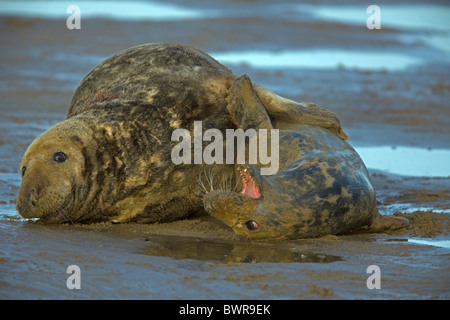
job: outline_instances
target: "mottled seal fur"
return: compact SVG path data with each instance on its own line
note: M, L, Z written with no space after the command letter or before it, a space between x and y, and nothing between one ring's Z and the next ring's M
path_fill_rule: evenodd
M384 217L379 214L374 190L369 179L368 172L363 162L355 150L346 142L324 128L307 125L299 125L293 130L279 130L279 163L280 169L277 174L270 176L262 176L259 171L260 165L234 165L240 181L236 191L230 190L213 190L204 195L204 207L209 214L223 221L237 233L255 240L291 239L321 236L331 234L339 234L367 226L372 232L407 226L408 220L395 217ZM235 80L232 88L227 109L235 125L245 130L249 128L272 129L272 124L248 77L243 76Z
M191 47L173 44L146 44L122 51L105 60L88 73L82 81L73 96L66 119L47 130L34 140L26 151L20 164L22 182L17 202L17 209L22 216L28 218L40 218L42 222L53 223L82 221L149 222L169 221L186 217L202 207L201 194L198 178L203 169L204 165L175 165L170 158L172 148L177 143L171 141L171 134L177 127L192 131L194 120L202 121L203 129L214 128L222 130L234 127L226 110L228 90L236 77L231 71L202 51ZM300 124L318 126L343 139L347 138L335 114L313 104L299 103L279 97L268 90L255 84L255 89L276 128L286 128ZM220 175L227 175L234 170L232 165L209 166L210 171Z

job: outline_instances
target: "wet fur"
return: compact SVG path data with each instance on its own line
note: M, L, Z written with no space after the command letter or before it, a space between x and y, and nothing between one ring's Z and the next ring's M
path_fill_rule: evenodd
M364 227L375 232L405 226L409 223L392 217L383 217L378 213L375 192L370 182L366 167L357 153L348 143L321 127L305 125L297 125L295 130L281 130L279 143L280 151L280 171L272 176L262 176L259 171L262 165L235 165L237 172L243 166L257 184L261 197L257 200L232 190L208 192L204 198L204 205L207 212L230 226L237 233L255 240L291 239L322 236L329 234L339 234ZM231 88L227 110L235 125L245 130L249 128L272 129L272 124L248 77L243 76L235 80ZM258 224L257 230L246 228L249 221Z
M228 90L236 77L228 69L200 50L191 47L172 44L146 44L122 51L105 60L85 76L74 94L65 120L46 131L29 146L21 162L20 168L27 166L17 201L17 209L22 216L37 218L50 223L92 221L138 222L146 223L168 221L185 218L202 207L202 203L199 199L203 192L197 180L205 165L174 165L170 158L171 149L178 143L171 141L171 133L178 128L189 129L192 137L194 120L202 121L203 128L217 128L223 132L228 128L236 128L226 111ZM271 118L279 128L297 123L320 125L342 138L346 137L335 114L327 110L314 105L297 103L280 97L259 86L257 90ZM55 151L65 151L69 159L64 163L55 164L51 159ZM232 165L211 166L220 173L228 176L234 169ZM30 204L30 190L36 191L39 204L35 205ZM71 205L61 209L62 201L56 199L71 199Z

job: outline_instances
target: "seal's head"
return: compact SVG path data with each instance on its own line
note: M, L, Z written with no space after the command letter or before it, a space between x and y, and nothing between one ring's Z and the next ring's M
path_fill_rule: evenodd
M81 191L78 182L82 180L81 178L85 169L85 161L82 150L83 146L82 140L88 129L83 127L80 123L72 120L62 122L52 127L35 139L25 152L19 168L22 178L22 182L17 202L17 209L24 218L39 218L43 221L53 223L72 221L74 217L70 216L77 213L73 210L76 193Z
M283 239L286 235L284 220L289 218L289 214L279 215L271 209L275 207L281 207L279 202L285 201L281 197L276 195L281 194L281 190L276 190L277 186L260 174L258 170L251 165L246 164L244 165L238 165L236 172L240 181L240 192L216 190L207 193L203 199L204 207L207 212L214 217L224 222L234 230L238 234L249 237L254 240L275 239Z

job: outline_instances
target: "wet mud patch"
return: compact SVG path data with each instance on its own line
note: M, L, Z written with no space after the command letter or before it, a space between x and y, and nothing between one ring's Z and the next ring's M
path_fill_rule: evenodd
M315 299L392 298L396 299L415 298L448 298L448 280L449 270L444 267L448 261L448 249L427 245L409 243L407 234L364 234L333 236L292 241L259 243L234 239L230 231L206 219L195 218L190 220L154 225L100 223L88 225L47 225L30 221L0 221L0 241L4 244L0 249L0 271L2 275L1 298L15 298L126 299ZM66 267L73 264L79 265L82 273L82 289L77 292L66 288ZM382 273L382 290L368 290L366 286L367 275L366 270L369 265L379 265Z
M412 222L411 226L407 230L411 236L416 237L435 237L443 235L448 235L450 231L450 215L445 213L439 213L428 211L416 211L418 212L406 213L395 213L395 216L400 216L408 219Z
M193 237L157 236L144 239L150 244L142 253L153 256L164 256L171 257L175 259L190 259L229 263L259 263L263 262L280 263L328 263L342 260L337 256L312 252L304 249L301 245L290 243L257 243L249 241L238 242L236 241L203 240Z
M371 181L376 191L379 211L385 215L391 215L397 212L408 213L412 213L416 211L442 213L449 214L450 202L450 177L419 177L403 176L369 169Z

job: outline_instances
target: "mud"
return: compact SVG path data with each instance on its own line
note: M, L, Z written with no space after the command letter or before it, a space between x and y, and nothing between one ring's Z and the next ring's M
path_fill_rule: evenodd
M0 299L450 299L449 231L450 179L446 174L435 176L400 175L386 170L368 168L376 193L381 214L405 216L414 222L409 228L386 234L353 234L292 241L255 243L237 236L225 225L207 216L196 216L186 220L163 224L147 225L128 224L48 225L21 219L14 207L20 184L18 166L24 150L37 135L52 125L64 119L71 96L84 75L98 63L114 53L137 44L165 41L189 44L211 53L260 51L269 52L312 50L330 51L339 50L372 53L383 52L407 56L420 62L401 69L358 67L344 60L334 68L266 67L245 62L227 64L235 74L248 74L253 81L294 100L314 102L337 113L353 147L400 146L450 149L450 78L448 74L450 55L445 46L436 46L431 39L450 37L450 30L441 28L382 25L382 30L367 30L365 20L360 23L324 20L306 10L299 10L294 1L272 2L236 1L226 6L205 1L193 1L189 7L204 14L184 20L131 20L100 17L82 19L82 30L67 30L65 13L53 19L0 14L0 208ZM69 290L66 285L68 265L79 265L81 272L81 290ZM381 289L368 289L366 282L370 275L366 269L371 265L378 265L381 271ZM360 8L357 1L344 1L344 5ZM380 1L378 5L383 9L389 3ZM416 159L403 159L405 166Z

